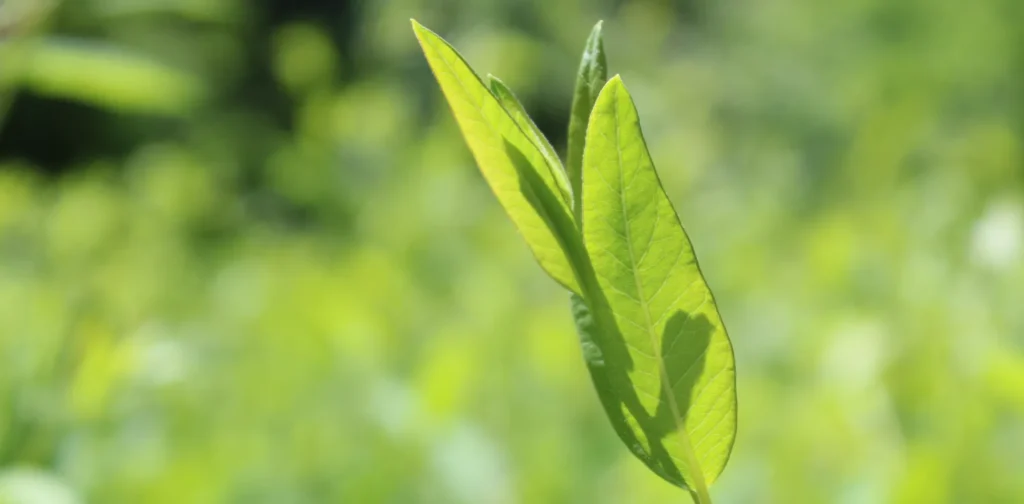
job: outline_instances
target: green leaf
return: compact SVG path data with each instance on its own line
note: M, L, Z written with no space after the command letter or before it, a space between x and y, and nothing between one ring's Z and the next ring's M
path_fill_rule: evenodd
M195 75L121 46L75 38L47 37L25 48L27 52L17 56L24 58L17 76L24 87L39 95L71 100L122 112L177 116L186 114L202 101L205 91L202 81Z
M598 94L607 81L607 63L603 45L602 28L603 23L599 21L594 27L586 43L577 75L577 79L572 103L568 135L567 161L566 166L571 189L575 197L573 206L578 222L581 210L583 153L587 127L591 111Z
M487 78L492 92L523 132L527 134L544 157L550 171L558 184L561 196L567 204L572 205L572 197L565 171L554 148L529 116L522 104L507 85L495 76L488 74Z
M574 293L570 295L570 305L583 356L599 399L607 414L615 431L631 450L643 460L646 456L623 412L619 395L615 391L600 343L600 323L593 314L604 315L608 320L606 324L614 324L614 319L610 318L610 310L600 293L589 258L585 258L580 269L582 283L586 290L591 292L586 300L580 295ZM607 81L607 65L602 42L602 22L599 21L594 27L586 43L579 69L572 104L568 135L567 162L570 184L575 198L573 204L576 220L581 224L582 202L582 170L586 131L592 109L600 91ZM588 304L602 303L593 310Z
M579 321L590 368L599 370L593 381L618 433L637 456L662 478L690 490L697 502L709 502L707 488L723 471L735 439L737 407L733 350L711 292L702 275L691 244L661 184L644 141L634 103L618 75L602 89L589 120L583 165L583 234L597 286L587 288L584 295L593 317Z
M541 151L516 122L459 53L443 39L413 20L413 28L429 64L448 102L466 141L482 173L501 204L524 238L543 269L556 281L572 292L580 292L570 257L582 254L578 228L573 218L569 202L564 198L555 174Z

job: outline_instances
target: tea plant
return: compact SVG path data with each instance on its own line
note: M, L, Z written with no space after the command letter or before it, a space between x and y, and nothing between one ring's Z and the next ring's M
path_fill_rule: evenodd
M691 244L663 188L648 151L633 100L619 75L608 79L600 23L593 29L584 51L572 104L566 166L508 87L493 75L482 80L450 44L413 20L413 29L466 141L487 182L547 274L570 292L571 306L585 360L601 402L614 429L630 451L662 478L689 491L697 504L711 503L708 489L726 466L735 437L737 407L733 350L711 292L702 275Z

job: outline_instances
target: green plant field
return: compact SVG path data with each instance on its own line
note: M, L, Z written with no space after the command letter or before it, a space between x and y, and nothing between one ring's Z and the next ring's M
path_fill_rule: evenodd
M1024 503L1024 56L1024 3L1014 0L661 1L657 0L280 2L67 0L36 16L39 1L2 0L0 18L0 503L608 503L688 502L689 497L626 450L607 416L583 358L566 290L547 276L486 182L409 27L413 17L451 42L481 75L499 75L563 160L584 154L568 148L580 53L594 23L602 19L609 67L628 87L666 198L684 226L734 348L738 400L736 443L709 492L715 503Z

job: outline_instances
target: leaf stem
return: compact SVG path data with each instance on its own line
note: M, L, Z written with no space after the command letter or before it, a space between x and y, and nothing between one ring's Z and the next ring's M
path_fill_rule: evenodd
M696 504L712 504L710 495L706 486L702 485L696 489L691 489L691 496Z

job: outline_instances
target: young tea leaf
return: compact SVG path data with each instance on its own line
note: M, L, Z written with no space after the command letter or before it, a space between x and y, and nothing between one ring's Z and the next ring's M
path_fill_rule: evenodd
M587 125L593 105L600 91L607 80L607 65L602 36L602 22L598 22L594 27L585 45L577 76L570 117L568 136L567 161L566 165L571 188L575 198L573 208L578 219L581 211L582 181L582 164Z
M725 467L735 436L736 410L733 351L709 289L703 279L689 241L658 179L642 136L634 104L618 76L607 83L600 22L593 30L581 65L570 124L568 175L564 172L555 152L510 90L495 77L486 86L450 44L413 21L414 30L480 169L545 270L572 293L571 305L586 362L601 401L617 433L631 451L661 477L690 491L699 504L711 503L707 489Z
M615 76L601 90L589 120L583 164L583 235L598 287L583 293L593 316L591 322L592 354L600 355L600 377L594 376L605 405L620 436L640 459L665 480L689 489L699 503L709 502L707 488L724 469L735 438L737 408L733 351L711 292L700 271L692 246L661 184L643 138L635 105L619 77Z
M524 238L543 269L556 281L572 292L580 292L567 250L580 249L569 242L580 242L579 231L573 218L570 205L553 169L543 154L456 50L440 37L413 20L413 28L429 64L448 102L466 141L482 173L498 199Z
M585 258L580 269L581 285L587 293L587 299L576 293L570 294L570 305L583 356L599 399L616 433L637 456L645 460L648 456L639 443L632 427L623 411L621 397L615 390L612 380L614 368L609 368L602 347L601 326L614 327L614 319L599 289L589 258ZM602 39L602 22L597 22L588 38L580 64L573 97L568 136L567 163L570 182L574 196L573 207L577 221L582 227L582 168L587 125L599 93L607 81L607 66ZM594 314L605 318L600 322Z

